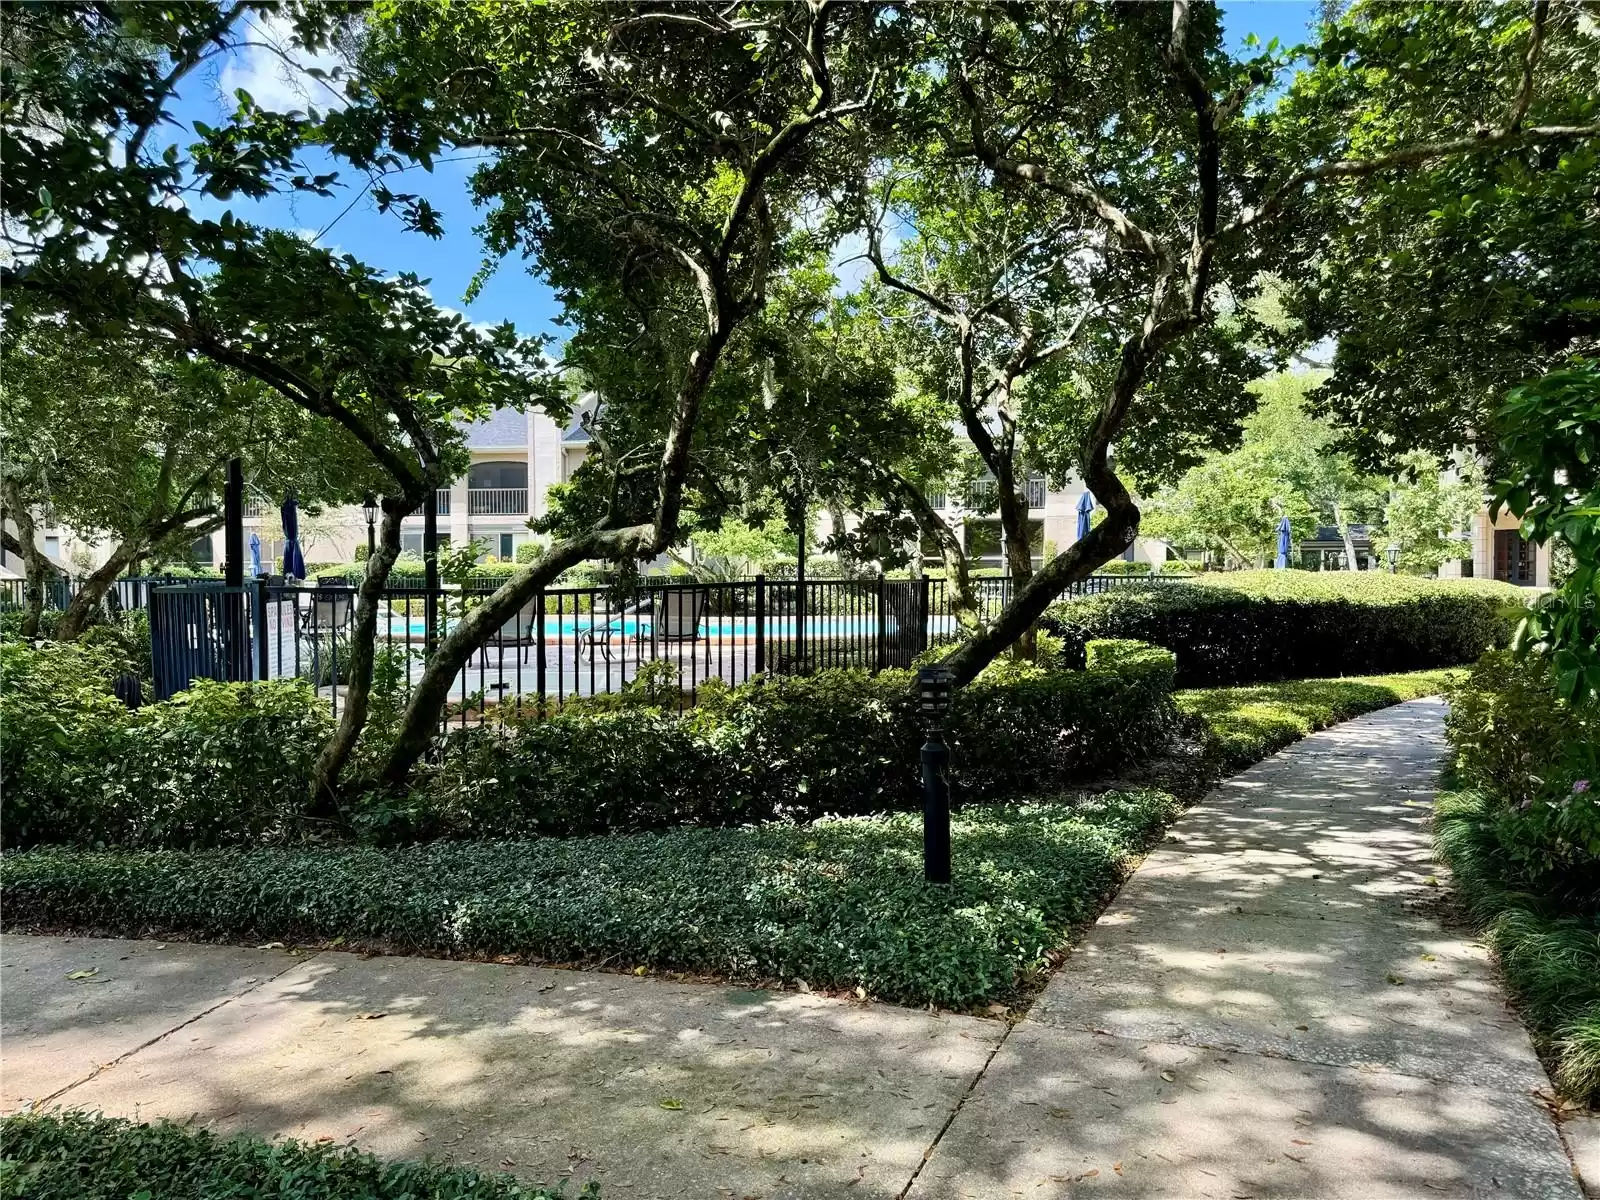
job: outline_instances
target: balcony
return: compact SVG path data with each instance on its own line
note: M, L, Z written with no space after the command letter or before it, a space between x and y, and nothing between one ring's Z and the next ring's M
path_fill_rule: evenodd
M476 488L468 490L469 516L526 516L528 512L528 488Z
M968 489L966 507L977 510L981 510L994 504L996 492L996 481L992 478L973 480ZM1022 489L1027 506L1031 510L1043 509L1045 505L1047 489L1046 480L1042 475L1032 475L1025 481Z
M438 516L443 517L449 516L451 511L451 491L447 488L436 489L436 512ZM420 506L406 515L407 517L421 519L424 514L424 507Z

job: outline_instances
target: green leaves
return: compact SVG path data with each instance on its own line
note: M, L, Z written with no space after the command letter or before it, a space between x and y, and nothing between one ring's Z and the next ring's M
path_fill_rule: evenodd
M297 850L241 849L195 853L32 851L0 859L9 920L115 929L159 928L211 939L384 942L395 949L448 954L509 954L564 962L612 960L657 969L711 972L741 979L804 979L814 989L849 989L896 1002L968 1009L1015 996L1073 923L1089 919L1122 876L1128 855L1146 846L1179 808L1171 796L1156 791L1120 791L1085 802L966 808L952 822L956 882L945 888L921 880L921 815L909 814L579 839L440 843L392 849L321 846Z
M1522 520L1522 535L1549 548L1559 543L1570 549L1575 565L1557 591L1540 602L1519 631L1515 648L1521 653L1549 658L1559 696L1575 702L1600 695L1600 518L1600 390L1600 365L1587 358L1574 358L1568 366L1511 390L1497 414L1502 470L1494 485L1494 513L1504 508Z
M0 1183L7 1195L25 1195L35 1200L152 1200L156 1197L229 1195L270 1196L278 1200L411 1200L424 1196L468 1200L598 1200L597 1184L589 1183L577 1194L561 1186L549 1189L520 1182L507 1174L488 1174L434 1162L383 1161L349 1147L242 1136L226 1138L209 1131L166 1121L142 1124L75 1110L9 1116L0 1122L0 1136L6 1148Z

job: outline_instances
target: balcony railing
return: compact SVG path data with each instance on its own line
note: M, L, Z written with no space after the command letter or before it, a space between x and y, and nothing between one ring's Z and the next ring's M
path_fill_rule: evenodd
M451 491L447 488L436 489L436 514L441 517L449 516L451 511ZM423 506L419 507L407 514L408 518L422 518L424 514Z
M528 509L528 488L502 488L480 489L469 489L469 516L526 516Z
M968 486L966 507L980 510L994 503L996 491L996 481L992 478L975 480ZM1023 491L1027 506L1031 510L1045 507L1047 487L1045 478L1041 476L1032 476L1025 481Z

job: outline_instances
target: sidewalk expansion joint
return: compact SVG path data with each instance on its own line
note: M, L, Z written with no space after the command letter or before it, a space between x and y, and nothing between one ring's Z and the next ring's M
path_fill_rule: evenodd
M31 1108L36 1111L57 1100L73 1089L91 1081L137 1054L235 1001L275 981L292 970L320 956L313 954L302 958L292 960L282 969L247 986L242 990L224 997L219 1001L105 1063L99 1064L84 1077L67 1084L41 1099L32 1102Z

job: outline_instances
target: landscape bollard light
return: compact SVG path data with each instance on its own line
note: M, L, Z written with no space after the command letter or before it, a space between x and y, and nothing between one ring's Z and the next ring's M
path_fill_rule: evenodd
M1395 573L1397 569L1397 562L1400 552L1400 546L1396 542L1391 542L1387 548L1386 552L1391 573Z
M370 492L364 497L363 510L367 525L367 539L368 557L369 563L375 553L375 521L378 505L376 498Z
M944 723L950 707L953 685L952 674L946 666L934 665L918 669L919 709L928 724L927 740L920 751L924 791L924 867L926 881L947 884L951 881L951 843L949 794L945 773L950 754L943 738Z

